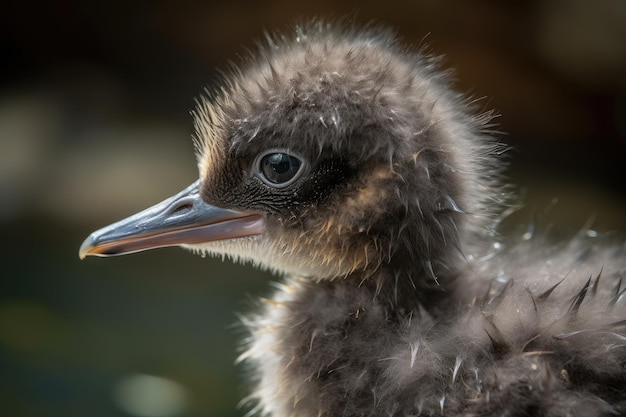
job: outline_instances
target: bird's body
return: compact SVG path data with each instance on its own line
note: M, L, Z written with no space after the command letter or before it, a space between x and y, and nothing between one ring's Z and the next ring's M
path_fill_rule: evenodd
M626 311L622 278L626 265L624 244L602 246L597 239L581 234L562 244L548 243L530 234L507 240L497 239L493 224L509 197L500 185L500 147L485 131L490 115L475 116L467 101L452 91L434 59L403 49L390 32L375 29L357 30L315 21L297 30L295 36L271 38L261 52L230 73L222 89L200 103L195 114L200 180L177 196L120 223L94 233L82 246L80 254L114 254L179 244L195 250L247 259L286 275L283 281L245 322L251 333L241 358L252 368L256 387L250 397L253 410L272 417L373 416L593 416L626 414Z

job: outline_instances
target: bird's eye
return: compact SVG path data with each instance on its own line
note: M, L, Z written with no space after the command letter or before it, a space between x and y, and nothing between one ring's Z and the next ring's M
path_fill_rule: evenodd
M271 151L260 155L257 159L257 168L259 176L266 184L275 187L284 187L290 184L297 179L302 170L303 165L300 159L286 152Z

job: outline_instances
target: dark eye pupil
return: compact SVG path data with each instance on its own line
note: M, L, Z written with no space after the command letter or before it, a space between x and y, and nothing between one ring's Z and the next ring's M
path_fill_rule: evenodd
M261 159L261 171L267 180L272 183L278 185L283 184L291 180L298 172L301 164L300 160L293 156L285 153L272 153L265 156Z

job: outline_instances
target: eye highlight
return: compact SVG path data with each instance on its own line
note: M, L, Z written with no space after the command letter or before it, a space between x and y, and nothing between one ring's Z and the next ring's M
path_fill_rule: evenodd
M295 181L299 176L304 165L302 161L297 157L287 152L283 151L272 150L261 154L256 158L255 168L260 179L268 185L279 188L286 187Z

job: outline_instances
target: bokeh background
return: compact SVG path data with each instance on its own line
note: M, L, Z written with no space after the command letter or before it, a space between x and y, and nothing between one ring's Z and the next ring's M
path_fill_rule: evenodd
M456 68L457 88L481 99L483 109L497 108L504 141L512 145L510 177L523 194L532 219L549 211L561 229L575 231L593 216L595 228L607 233L626 231L623 173L626 166L626 3L621 0L468 1L462 0L315 1L307 3L285 0L202 2L63 1L4 4L0 18L0 248L0 402L3 416L138 416L155 417L244 415L235 405L246 392L242 371L233 365L241 332L236 325L238 312L247 311L254 295L267 293L269 274L194 256L179 249L163 249L129 257L78 260L79 243L93 230L161 200L194 181L197 175L191 139L191 109L202 88L215 84L217 68L244 53L267 30L289 30L294 21L312 16L350 17L360 23L375 22L395 27L406 42L446 55L444 66Z

